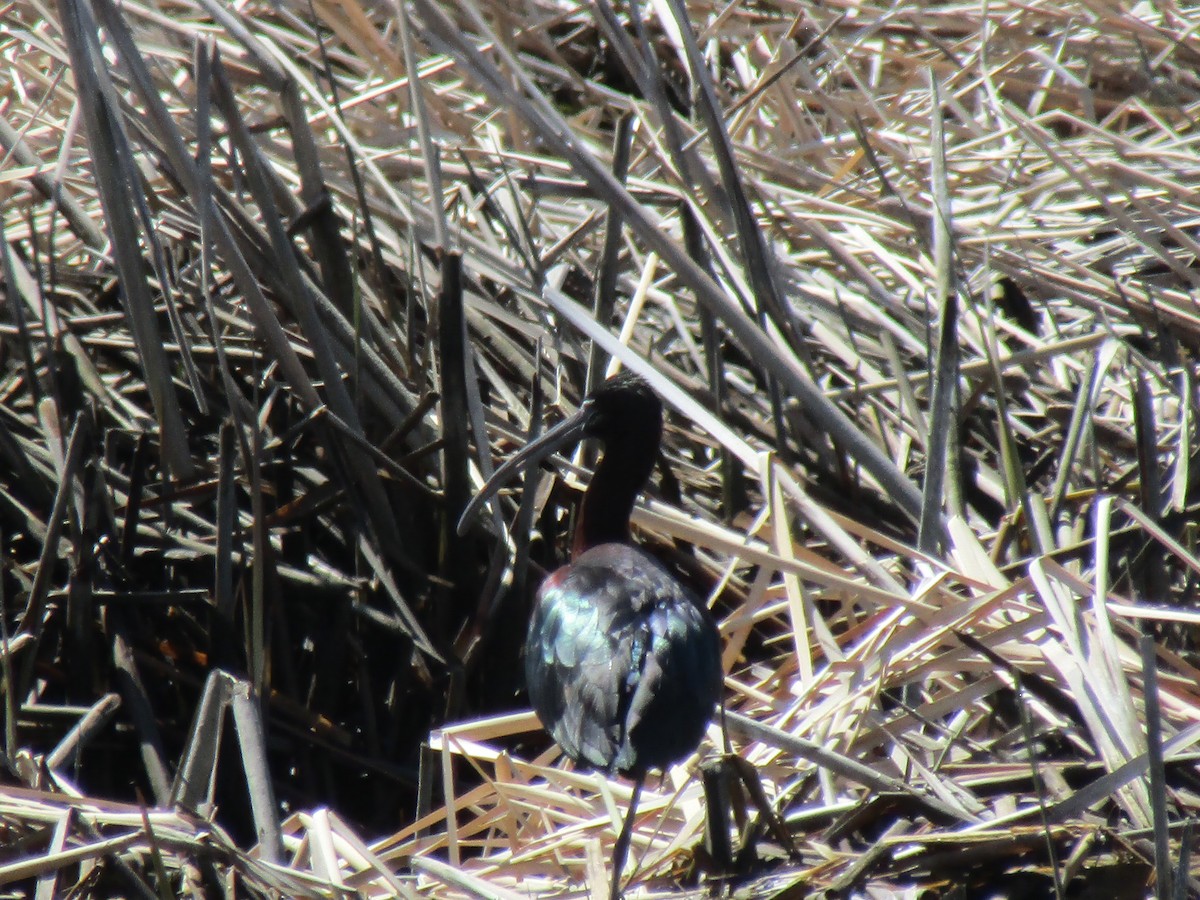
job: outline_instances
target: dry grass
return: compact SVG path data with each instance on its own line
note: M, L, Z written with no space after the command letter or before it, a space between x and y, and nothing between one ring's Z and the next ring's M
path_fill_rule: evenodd
M531 585L555 562L588 455L521 507L460 542L451 530L468 495L546 407L552 419L576 407L588 380L619 364L645 373L668 403L667 470L635 517L641 538L675 561L711 599L725 642L728 725L643 795L633 843L630 896L652 897L726 877L747 897L821 890L1061 896L1195 895L1191 821L1200 813L1195 440L1200 271L1200 19L1173 3L735 4L565 4L128 2L11 0L0 11L0 179L4 280L0 349L0 671L4 685L0 876L8 896L582 896L599 890L630 787L570 769L521 706L518 656ZM706 808L698 764L728 742L753 771L796 846L791 856L733 785L739 864L723 872L701 847Z

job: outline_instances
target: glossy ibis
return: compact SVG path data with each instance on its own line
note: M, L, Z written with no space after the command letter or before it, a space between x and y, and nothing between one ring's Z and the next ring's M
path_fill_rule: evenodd
M526 680L532 705L543 724L570 759L635 781L630 806L614 851L611 899L617 899L637 802L648 769L664 769L696 748L719 700L722 684L719 636L710 612L658 561L631 541L629 522L635 499L650 475L658 453L662 429L662 404L644 379L625 372L602 383L585 400L576 414L521 450L500 467L467 508L458 526L461 533L475 513L517 470L585 437L602 443L604 452L593 474L576 521L570 562L549 575L539 588L525 647Z

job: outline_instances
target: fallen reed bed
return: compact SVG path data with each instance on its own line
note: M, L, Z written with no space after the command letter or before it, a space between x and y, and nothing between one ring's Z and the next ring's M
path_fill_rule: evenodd
M727 709L695 756L646 786L635 828L627 896L983 895L1183 898L1200 892L1193 859L1200 721L1196 532L1200 39L1193 10L1174 3L593 3L290 2L11 0L0 9L0 551L0 677L5 685L0 783L0 880L5 896L534 897L599 895L630 787L564 763L523 701L519 657L532 589L564 556L571 515L594 459L586 449L458 539L456 518L484 477L532 431L569 413L605 371L633 368L652 382L669 410L663 458L635 519L637 535L687 577L721 621Z

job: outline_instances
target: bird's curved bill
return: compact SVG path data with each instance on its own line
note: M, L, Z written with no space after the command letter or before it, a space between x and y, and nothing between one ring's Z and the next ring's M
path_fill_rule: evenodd
M518 472L530 465L534 465L566 446L576 444L582 439L592 411L589 403L585 402L576 413L528 444L501 465L473 498L464 510L457 526L457 534L463 535L483 505L491 499L498 491L512 480Z

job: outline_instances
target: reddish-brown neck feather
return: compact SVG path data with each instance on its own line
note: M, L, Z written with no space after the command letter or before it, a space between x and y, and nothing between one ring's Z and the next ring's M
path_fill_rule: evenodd
M657 452L659 433L633 436L624 440L608 442L586 492L577 522L572 544L572 559L576 558L588 549L606 543L626 543L630 541L629 521L635 501L652 470Z

